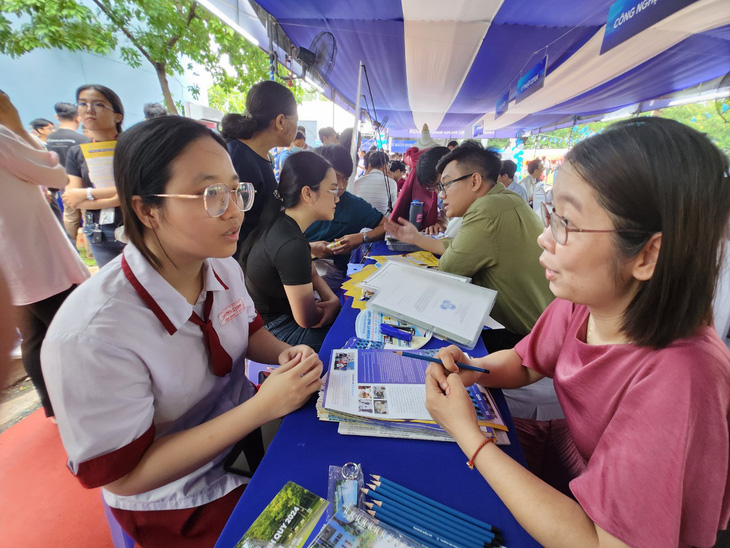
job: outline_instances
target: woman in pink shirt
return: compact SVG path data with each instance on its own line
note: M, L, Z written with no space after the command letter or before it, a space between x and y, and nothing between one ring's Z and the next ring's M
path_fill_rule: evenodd
M537 240L543 250L540 260L556 298L539 319L532 332L514 348L471 361L453 345L439 353L446 366L431 366L427 378L427 405L432 415L456 440L464 452L526 530L544 546L713 546L718 531L727 528L730 506L728 418L730 414L730 353L714 329L712 303L730 216L730 182L727 158L702 134L676 122L659 118L639 118L615 124L607 131L575 146L568 154L554 185L554 203L544 204L542 214L546 228ZM527 471L482 436L464 387L477 382L494 387L517 388L551 376L565 415L565 421L515 421L531 471ZM457 370L456 360L488 368L489 375Z

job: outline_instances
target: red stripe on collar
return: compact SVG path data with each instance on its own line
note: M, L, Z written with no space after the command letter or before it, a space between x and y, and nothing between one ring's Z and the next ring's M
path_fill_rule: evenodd
M174 335L176 332L176 328L154 299L142 285L136 277L129 266L123 252L122 254L121 265L126 278L137 292L148 307L161 322L170 335Z
M211 265L211 269L215 277L223 287L225 289L223 290L228 290L228 288L227 286L221 279L212 267Z

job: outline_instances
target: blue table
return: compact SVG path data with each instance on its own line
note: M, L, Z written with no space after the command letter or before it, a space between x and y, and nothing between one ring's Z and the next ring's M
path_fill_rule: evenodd
M502 528L506 546L521 547L540 546L517 522L477 471L471 471L466 465L467 459L455 443L347 436L337 434L337 424L317 421L314 397L305 406L285 418L258 469L233 512L216 545L222 548L233 547L287 481L293 481L326 499L329 465L342 465L347 462L361 463L367 481L370 473L381 475L463 512ZM354 333L354 323L359 310L351 309L349 297L319 352L322 360L328 368L332 349L341 347ZM524 457L516 437L507 406L501 392L495 390L495 399L510 430L511 446L501 446L506 453L524 464ZM371 255L389 254L384 244L379 243L371 251ZM471 355L486 355L481 340ZM432 340L425 348L444 346L442 341Z

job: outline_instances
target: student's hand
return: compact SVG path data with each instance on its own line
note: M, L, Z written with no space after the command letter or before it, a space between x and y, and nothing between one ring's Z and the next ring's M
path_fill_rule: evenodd
M476 383L479 379L481 373L474 371L459 369L455 362L465 363L471 365L478 365L475 360L468 358L460 348L454 345L451 345L440 349L436 356L443 362L443 366L436 363L431 363L427 369L427 374L433 377L443 390L448 392L449 388L445 378L451 373L456 373L461 377L462 381L465 386L470 386Z
M297 358L297 355L300 355L301 359L305 359L311 355L316 353L311 347L301 344L303 345L298 345L287 348L281 352L278 358L279 365L283 365L288 362Z
M312 327L317 328L328 325L333 322L337 315L341 306L339 299L334 299L317 302L314 305L320 310L322 310L322 317L319 322Z
M323 365L317 354L313 352L306 357L302 357L302 353L298 352L293 358L276 369L271 374L261 386L255 397L263 400L263 404L271 420L281 417L299 408L309 399L310 395L319 389L321 385L320 377Z
M72 189L66 188L62 194L62 198L64 205L69 207L76 208L79 204L87 199L87 194L86 189Z
M318 241L316 242L310 242L310 246L311 254L315 257L325 259L323 258L328 258L333 254L331 249L327 247L329 242L325 241Z
M457 439L466 432L473 430L479 431L476 412L473 404L458 374L449 374L446 381L448 386L446 394L433 376L426 375L426 407L433 419L453 437Z
M387 232L402 242L407 243L414 243L419 233L419 232L415 225L403 218L399 218L398 222L394 222L389 219L386 219L384 224Z
M424 234L429 235L436 235L445 231L442 225L438 223L436 223L432 225L423 230Z
M337 240L337 245L331 250L335 255L350 254L352 251L354 249L363 243L363 238L360 233L356 233L343 236Z

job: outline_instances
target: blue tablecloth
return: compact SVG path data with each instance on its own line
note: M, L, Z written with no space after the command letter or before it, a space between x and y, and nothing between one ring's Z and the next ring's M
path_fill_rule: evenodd
M337 433L337 424L317 421L314 397L305 406L285 418L257 471L246 489L215 546L225 548L234 546L262 511L287 481L293 481L322 497L327 498L328 466L354 462L361 463L367 481L369 473L381 475L463 512L501 528L507 546L518 547L540 546L521 527L477 471L466 467L466 458L455 443L349 436L342 436ZM328 367L332 350L340 347L354 334L354 321L359 311L351 308L349 297L319 352L322 360ZM501 446L504 451L523 464L524 458L516 437L507 406L501 392L496 390L493 395L510 429L511 446ZM377 242L369 255L389 254L383 243ZM481 340L471 355L484 355L486 351ZM432 340L425 348L444 346L442 341Z

